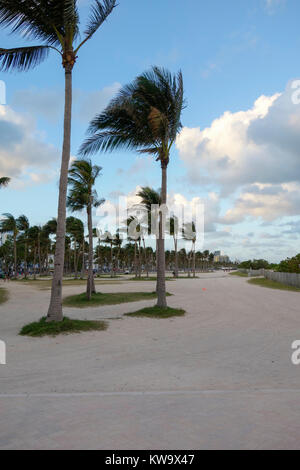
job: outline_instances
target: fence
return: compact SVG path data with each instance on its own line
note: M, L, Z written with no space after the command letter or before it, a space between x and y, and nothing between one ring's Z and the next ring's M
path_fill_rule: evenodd
M276 281L289 286L296 287L300 288L300 274L294 273L285 273L279 272L265 271L265 275L264 273L265 278L275 281Z
M264 276L265 270L263 269L257 270L239 269L239 271L243 273L248 275L248 277L257 277Z
M300 274L295 273L291 273L275 272L263 269L259 270L254 270L240 269L239 271L249 275L247 276L250 277L258 277L263 276L267 279L282 283L282 284L294 287L300 288Z

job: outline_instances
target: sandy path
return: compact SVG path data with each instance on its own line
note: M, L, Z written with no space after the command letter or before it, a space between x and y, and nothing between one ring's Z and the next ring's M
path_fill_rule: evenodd
M91 309L65 309L67 316L92 319L111 318L108 331L52 338L33 339L16 336L21 326L42 316L49 298L49 291L41 291L28 286L10 284L11 296L9 302L0 307L0 338L7 343L7 366L0 366L0 448L179 448L300 448L300 408L298 401L300 386L300 368L291 364L291 343L300 338L299 293L270 290L248 285L245 279L212 275L193 281L180 280L168 283L168 290L175 295L167 300L171 306L184 307L188 313L186 317L166 320L122 318L122 313L136 310L142 306L151 305L153 301ZM154 282L124 282L123 284L99 286L104 292L153 291ZM81 286L64 289L66 295L84 290Z

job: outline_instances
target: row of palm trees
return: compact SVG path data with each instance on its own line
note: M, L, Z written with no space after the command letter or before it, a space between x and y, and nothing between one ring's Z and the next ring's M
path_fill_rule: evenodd
M42 226L31 226L27 217L23 214L16 219L9 213L6 218L2 220L0 228L3 233L8 233L5 243L0 246L0 266L2 270L17 273L22 273L26 279L31 274L35 279L37 275L50 276L52 268L52 262L55 246L56 219L52 219ZM99 237L95 229L93 229L93 239L97 239L97 243L92 253L93 259L93 264L97 266L99 273L110 273L111 277L116 276L117 272L129 272L134 274L136 278L141 278L143 272L149 277L150 273L156 272L157 263L156 252L151 246L145 246L142 242L141 237L127 242L119 236L105 239ZM90 265L88 254L90 250L90 246L84 233L84 225L81 219L69 215L66 221L65 261L64 270L65 275L71 275L77 278L84 278L86 266ZM195 262L193 268L190 261L194 255L193 250L189 251L183 248L176 252L172 250L166 250L165 254L167 271L175 271L175 259L180 271L187 272L188 276L195 275L195 271L205 271L213 266L213 254L208 251L203 252L195 251Z
M45 0L18 2L14 0L0 0L0 26L11 28L16 33L20 33L22 38L41 41L39 45L7 49L0 49L0 70L11 71L26 71L36 66L46 59L51 50L59 54L65 74L65 92L64 133L60 176L54 269L50 303L47 316L48 321L63 321L62 302L62 284L65 250L66 218L68 174L70 160L72 103L72 73L80 50L92 37L116 7L116 0L96 0L92 2L89 20L81 38L79 29L80 19L76 0L49 1ZM112 151L119 148L129 149L154 156L161 166L161 202L164 206L167 201L167 171L172 147L181 128L181 114L184 107L184 98L183 81L181 72L174 76L166 70L155 67L149 71L138 76L134 82L124 87L103 112L90 123L88 138L81 147L80 154L86 156L102 151ZM158 261L157 266L157 281L158 307L166 308L165 265L165 255L163 229L164 225L164 215L160 210L159 219L159 234L157 240ZM93 285L90 277L88 292L93 291Z

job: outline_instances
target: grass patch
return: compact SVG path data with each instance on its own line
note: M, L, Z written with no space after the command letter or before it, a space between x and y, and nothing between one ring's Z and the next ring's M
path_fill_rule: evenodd
M141 278L137 277L129 278L130 281L157 281L157 277L149 276L150 277L142 276ZM176 278L166 277L165 280L168 281L172 281Z
M230 273L228 274L232 276L244 277L248 277L248 274L246 273L240 272L239 271Z
M300 288L295 287L286 285L276 281L271 280L264 278L253 278L248 281L248 283L254 285L267 288L281 290L289 291L300 292Z
M142 317L160 319L164 319L173 317L177 317L184 316L186 312L182 309L177 309L168 307L164 309L163 309L156 306L153 307L145 308L132 313L128 313L124 315L126 316L133 317Z
M40 290L47 290L51 289L52 284L52 280L43 280L37 279L35 280L31 279L23 280L17 280L13 282L20 282L25 283L30 286L34 287ZM82 286L86 285L87 281L88 280L82 279L70 279L68 280L63 280L63 287L76 286ZM123 282L111 280L100 280L96 278L95 279L95 285L99 285L120 284Z
M63 301L63 305L66 307L72 307L81 308L94 307L108 305L114 305L153 299L157 297L156 292L128 292L124 293L99 293L93 294L91 299L89 302L86 297L86 293L79 294L66 297ZM171 294L166 294L169 296Z
M46 321L46 317L42 317L39 322L34 322L23 327L19 334L23 336L37 337L50 336L56 336L62 334L71 334L84 332L91 331L103 331L107 329L107 323L102 321L77 320L69 319L68 317L64 317L63 321L57 323L53 322L47 323Z
M4 304L9 298L8 291L4 288L0 288L0 304Z

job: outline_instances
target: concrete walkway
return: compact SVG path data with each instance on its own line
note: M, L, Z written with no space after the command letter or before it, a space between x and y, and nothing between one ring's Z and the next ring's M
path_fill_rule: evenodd
M108 331L58 337L33 339L18 336L19 329L26 323L36 320L45 314L50 292L21 284L10 283L10 300L0 307L0 338L7 343L7 366L0 366L0 449L280 449L300 449L300 366L291 365L292 342L300 338L299 293L271 290L249 285L245 279L219 274L206 275L196 280L180 280L168 283L168 291L175 295L167 300L170 306L183 307L189 313L184 317L165 320L122 318L122 314L154 303L152 301L90 309L64 309L69 317L95 319L110 318ZM154 291L154 282L125 282L98 286L104 292ZM64 295L82 291L83 286L64 289Z

